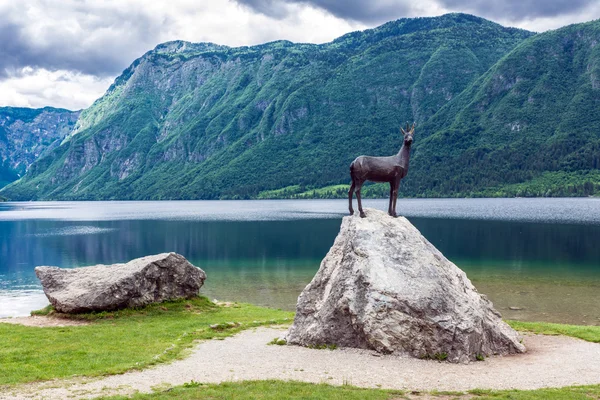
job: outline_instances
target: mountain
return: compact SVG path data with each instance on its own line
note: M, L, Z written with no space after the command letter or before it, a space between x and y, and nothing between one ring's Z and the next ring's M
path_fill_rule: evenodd
M442 107L435 116L422 125L422 136L417 150L411 160L413 167L410 191L423 194L465 195L471 193L495 196L550 196L591 195L600 191L600 20L566 27L534 36L524 41L504 57L451 102Z
M261 192L295 185L320 187L348 181L348 164L359 154L387 155L397 152L401 144L399 125L412 120L423 126L468 89L505 55L532 36L531 32L505 27L477 17L463 14L449 14L442 17L403 19L370 30L350 33L324 45L298 44L281 41L256 46L232 48L208 43L171 42L162 44L138 59L117 78L106 94L81 113L75 128L63 143L34 163L23 179L3 189L1 195L14 199L116 199L245 198L258 196ZM427 137L424 129L417 128L417 143Z
M31 164L37 159L58 146L64 138L74 126L79 115L78 111L72 111L47 107L39 109L8 107L0 107L0 187L16 180L26 172Z

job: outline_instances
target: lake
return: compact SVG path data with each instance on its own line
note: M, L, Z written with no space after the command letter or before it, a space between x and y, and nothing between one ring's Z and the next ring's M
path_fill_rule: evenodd
M180 253L207 272L208 278L202 291L206 296L220 300L248 302L273 307L293 310L298 295L317 270L320 262L332 244L347 208L346 200L275 200L271 201L176 201L154 202L50 202L0 203L0 317L27 315L30 310L41 308L48 303L34 274L34 267L40 265L71 267L122 262L146 255L172 251ZM465 271L480 292L487 294L505 318L512 319L600 325L600 198L578 198L574 199L402 199L398 201L398 212L406 216L422 233L452 261ZM387 200L365 200L365 206L386 210Z

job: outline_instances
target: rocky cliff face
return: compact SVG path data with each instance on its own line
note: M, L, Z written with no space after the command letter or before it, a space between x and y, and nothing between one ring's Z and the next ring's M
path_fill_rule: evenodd
M73 112L68 110L51 108L34 109L7 107L1 107L0 112L0 187L24 175L32 163L47 152L57 147L73 128L79 115L78 111Z
M344 217L340 231L332 247L322 262L318 272L299 297L295 319L287 335L288 344L311 345L332 345L372 349L385 353L407 353L418 358L433 358L455 362L467 362L489 355L521 353L525 351L516 332L505 323L490 301L476 290L462 270L448 260L404 217L393 218L378 210L366 209L367 217L350 216Z

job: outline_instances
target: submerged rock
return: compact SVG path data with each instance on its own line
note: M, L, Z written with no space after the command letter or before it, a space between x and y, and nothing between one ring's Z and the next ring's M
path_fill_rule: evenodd
M205 272L187 261L184 256L174 253L164 253L135 259L124 264L102 265L68 269L43 266L35 268L36 275L40 279L46 296L57 311L65 313L77 313L93 311L101 311L143 306L151 303L197 296L206 278Z
M366 218L351 216L344 217L340 232L313 279L299 296L295 319L287 334L287 342L304 346L330 344L348 347L373 349L381 353L406 353L415 357L443 359L453 362L464 362L495 354L525 353L525 347L520 343L518 334L504 322L489 300L483 295L479 294L464 273L423 237L405 217L393 218L378 210L368 209Z

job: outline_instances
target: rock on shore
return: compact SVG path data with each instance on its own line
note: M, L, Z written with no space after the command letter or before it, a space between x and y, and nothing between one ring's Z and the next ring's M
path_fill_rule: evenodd
M35 272L42 284L46 296L57 311L65 313L77 313L93 311L100 311L142 306L156 302L197 296L206 278L205 272L189 263L183 256L175 253L164 253L135 259L124 264L104 265L68 269L44 266L34 268Z
M453 362L465 362L494 354L525 353L525 348L520 342L518 334L504 322L489 300L478 292L463 272L423 237L405 217L393 218L378 210L366 209L367 218L352 216L344 217L339 234L312 281L301 294L298 300L296 317L286 337L289 344L308 345L335 344L339 346L372 349L384 353L406 353L415 357L443 359Z

